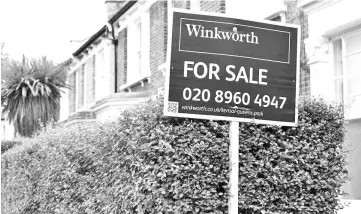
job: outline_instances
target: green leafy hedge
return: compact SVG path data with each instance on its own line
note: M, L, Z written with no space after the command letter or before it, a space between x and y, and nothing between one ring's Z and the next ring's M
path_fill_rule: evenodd
M17 145L20 145L21 143L21 141L19 140L5 140L1 141L1 154L2 154L9 150Z
M227 213L229 160L228 153L228 122L162 117L162 99L143 104L125 112L118 121L106 123L84 123L78 126L52 128L41 134L18 150L5 153L2 157L2 208L5 213L189 213ZM299 107L299 127L292 128L244 123L240 124L240 165L239 208L241 213L332 213L341 207L338 197L341 193L341 185L346 178L345 161L342 145L344 134L344 120L339 107L326 105L323 101L309 100Z

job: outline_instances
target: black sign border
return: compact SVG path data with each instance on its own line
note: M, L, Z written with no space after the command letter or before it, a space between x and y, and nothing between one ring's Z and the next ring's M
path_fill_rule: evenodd
M299 93L299 85L300 63L300 51L301 33L301 29L299 25L291 24L287 23L270 21L266 20L259 20L245 19L242 17L236 17L225 14L208 12L200 11L193 11L182 9L172 8L168 8L168 33L166 63L165 77L164 100L164 107L163 112L164 116L178 117L198 119L217 120L231 121L240 122L246 122L269 125L288 126L295 127L298 123L298 115ZM212 16L226 18L240 19L248 21L263 23L288 27L295 28L297 29L297 42L296 77L296 90L295 113L295 122L287 122L271 120L264 120L248 118L207 115L179 113L168 112L169 92L170 77L171 55L172 40L173 18L173 13L175 12L191 14Z

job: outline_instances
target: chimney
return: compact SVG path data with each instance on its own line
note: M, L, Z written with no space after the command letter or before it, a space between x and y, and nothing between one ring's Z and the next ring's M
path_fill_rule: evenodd
M126 1L127 0L105 0L106 11L107 21L117 12L122 8Z
M295 12L293 11L297 10L297 6L298 0L284 0L284 4L287 8L287 11L290 12Z

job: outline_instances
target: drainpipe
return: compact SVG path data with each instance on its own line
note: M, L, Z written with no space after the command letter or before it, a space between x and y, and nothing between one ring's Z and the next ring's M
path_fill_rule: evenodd
M111 39L112 43L114 46L114 77L115 84L114 85L114 92L117 93L117 46L118 40L115 38L114 29L113 25L108 22L106 22L106 25L108 29L111 33Z

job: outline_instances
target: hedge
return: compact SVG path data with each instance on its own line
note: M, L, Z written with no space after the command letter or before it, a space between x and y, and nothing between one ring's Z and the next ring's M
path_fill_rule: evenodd
M192 213L227 213L229 158L228 122L163 117L162 112L162 100L158 99L143 104L124 112L117 121L104 123L84 123L78 126L61 126L49 129L42 133L18 150L5 153L2 157L2 209L4 213ZM345 154L342 148L344 136L344 121L341 108L318 100L309 100L299 107L299 125L294 128L246 123L240 123L240 161L239 212L243 214L252 213L333 213L342 207L339 197L342 193L341 186L347 177Z
M21 140L5 140L1 141L1 154L2 154L9 150L17 145L21 144Z

